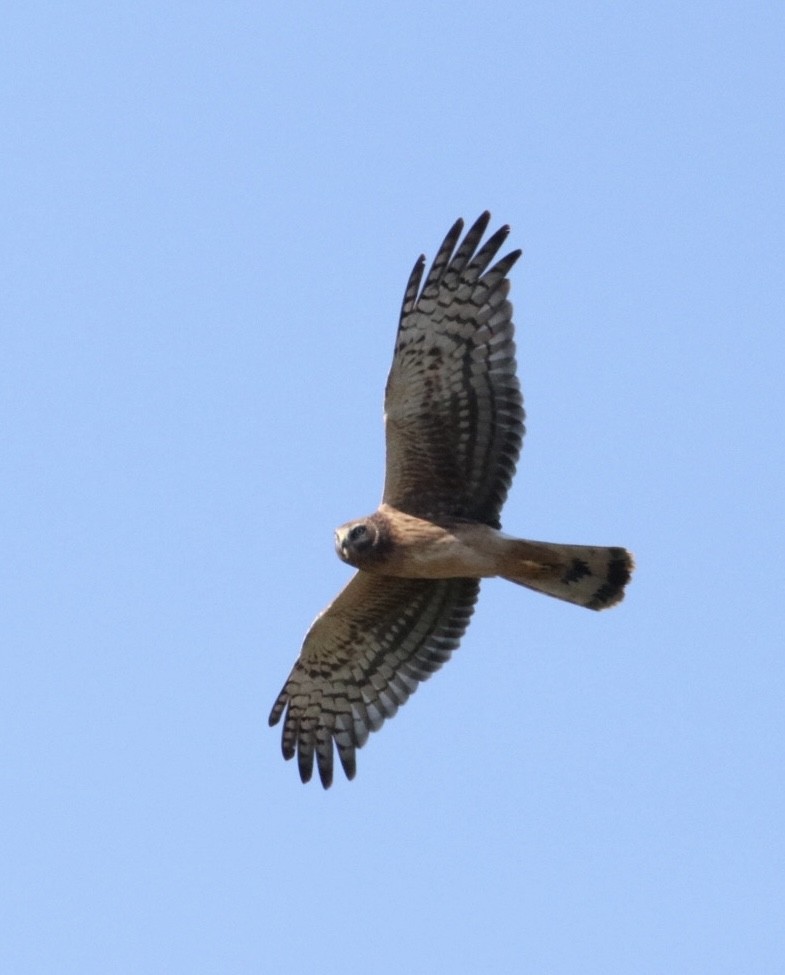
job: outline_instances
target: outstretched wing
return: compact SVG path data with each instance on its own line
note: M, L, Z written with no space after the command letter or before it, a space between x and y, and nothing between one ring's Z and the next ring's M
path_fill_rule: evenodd
M285 712L281 747L286 760L297 754L300 777L304 783L312 777L314 752L322 785L328 789L333 778L333 740L346 776L352 780L356 771L356 751L408 698L419 685L448 660L468 625L479 591L479 579L420 580L393 578L358 572L310 628L298 659L271 712L268 723L275 725Z
M505 225L476 250L491 218L487 211L474 223L454 253L464 225L459 219L444 240L420 292L425 260L422 256L413 269L405 293L391 371L388 378L385 399L387 458L383 501L408 513L437 518L441 515L478 520L499 528L499 515L513 477L524 433L522 399L516 375L514 332L507 274L522 252L515 250L489 268L510 230Z

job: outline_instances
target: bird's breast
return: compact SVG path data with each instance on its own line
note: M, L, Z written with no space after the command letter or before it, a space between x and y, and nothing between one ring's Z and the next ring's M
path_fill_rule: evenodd
M383 506L390 535L390 543L385 558L374 567L374 571L384 574L408 578L440 578L484 577L496 575L500 545L504 536L487 525L463 523L445 526Z

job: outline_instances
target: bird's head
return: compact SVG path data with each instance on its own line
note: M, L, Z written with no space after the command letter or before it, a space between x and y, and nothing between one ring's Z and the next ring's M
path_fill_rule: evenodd
M377 554L377 549L380 538L380 530L372 516L347 523L339 527L335 532L335 543L336 553L342 561L359 568L373 560Z

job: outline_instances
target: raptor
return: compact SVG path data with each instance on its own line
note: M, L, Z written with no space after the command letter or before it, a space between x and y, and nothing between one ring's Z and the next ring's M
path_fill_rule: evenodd
M382 502L374 513L341 526L334 534L337 556L358 570L335 600L314 620L299 656L272 709L269 721L274 726L283 717L282 750L286 760L297 755L300 777L307 783L316 764L324 788L332 784L335 750L349 780L356 774L356 752L432 673L448 660L467 628L484 577L501 577L530 589L597 611L620 602L634 565L626 549L519 540L501 532L500 514L512 481L524 434L524 412L516 368L509 272L522 253L517 249L495 260L510 231L505 225L480 245L491 217L483 213L461 240L463 221L457 220L445 238L424 281L425 257L418 258L406 286L392 363L385 392L386 470Z

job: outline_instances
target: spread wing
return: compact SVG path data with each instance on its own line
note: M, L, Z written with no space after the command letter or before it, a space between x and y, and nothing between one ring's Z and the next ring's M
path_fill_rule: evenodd
M356 751L408 698L419 685L448 660L468 625L479 591L479 579L420 580L393 578L358 572L309 630L298 659L271 712L268 723L275 725L285 712L281 747L286 760L297 754L300 777L304 783L312 777L314 752L322 785L328 789L333 778L333 740L346 776L352 780L356 771Z
M490 267L510 228L502 227L477 249L491 217L487 211L476 221L455 251L464 223L459 219L446 237L420 290L426 260L422 256L414 267L405 292L392 367L386 386L385 409L387 458L383 501L408 513L433 517L444 515L481 521L499 528L499 515L514 474L524 432L522 399L516 375L514 332L507 274L522 252L515 250Z

